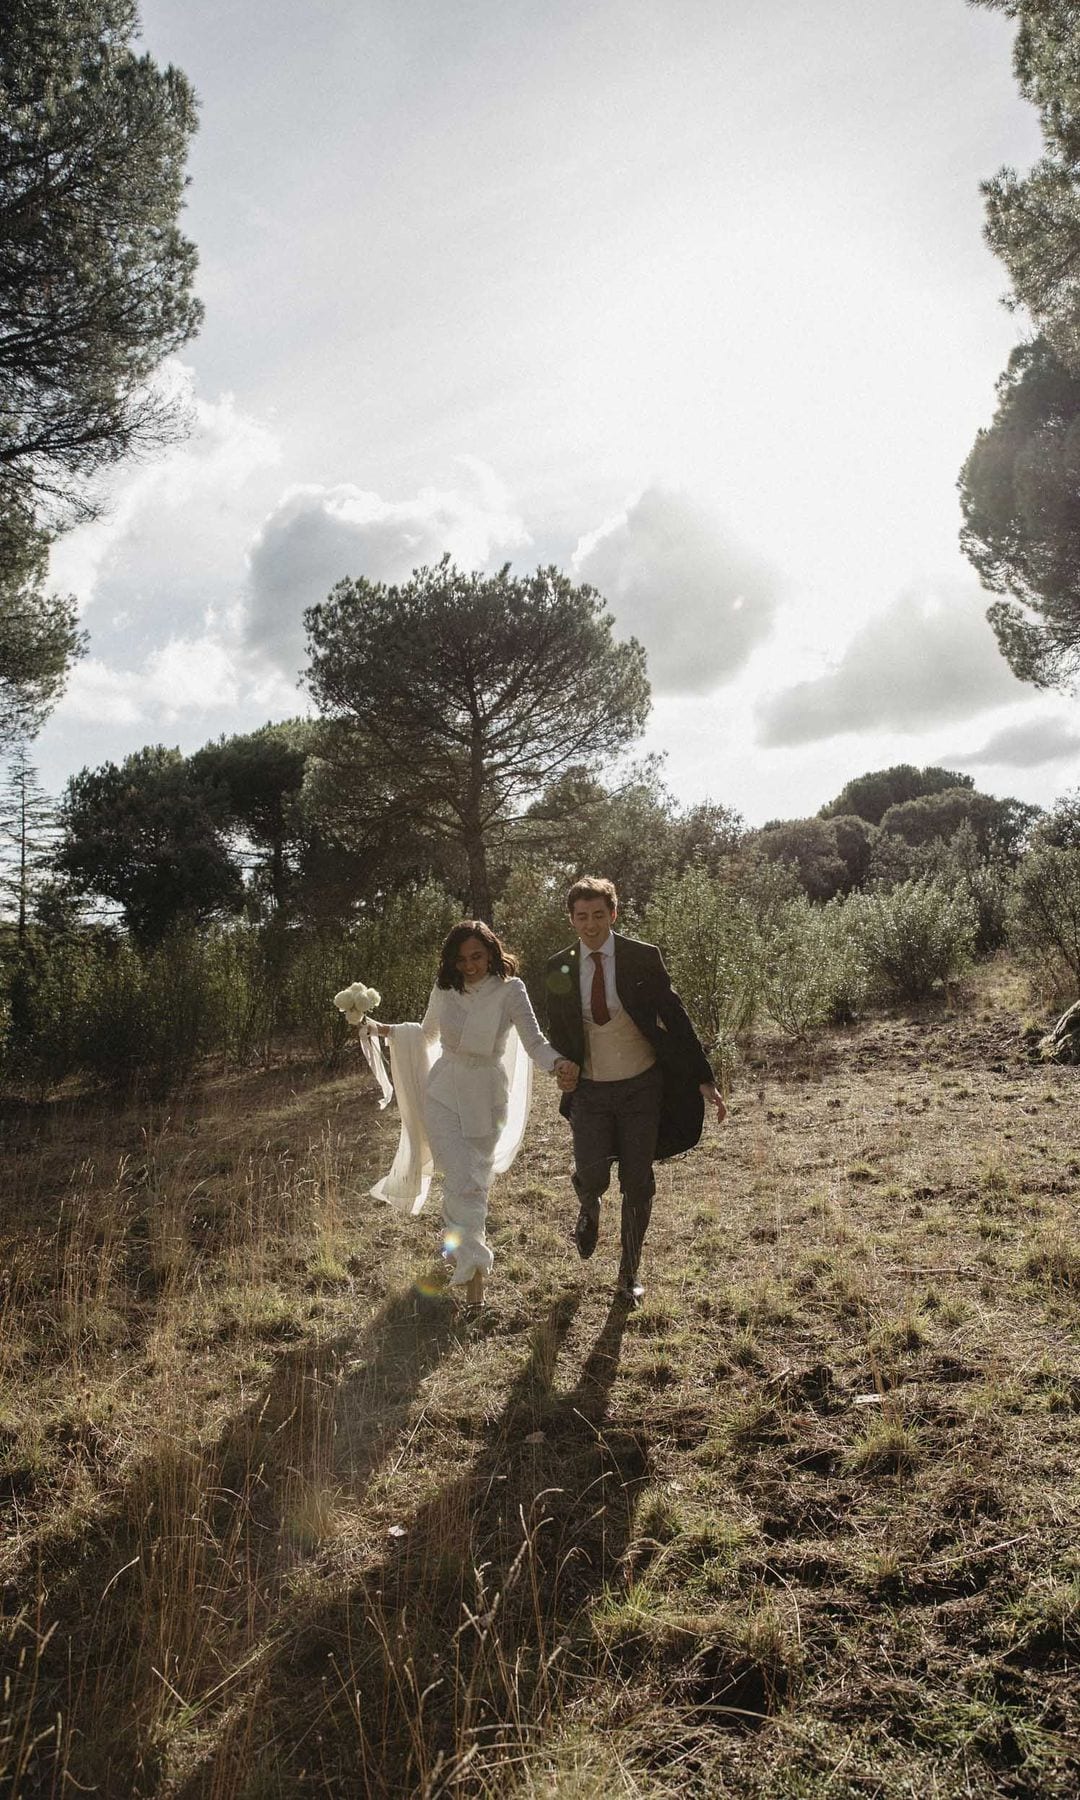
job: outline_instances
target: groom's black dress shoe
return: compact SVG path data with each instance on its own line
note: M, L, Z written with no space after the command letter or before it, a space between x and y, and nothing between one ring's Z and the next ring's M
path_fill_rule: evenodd
M592 1211L583 1207L580 1212L574 1230L574 1239L580 1256L583 1260L591 1257L597 1245L599 1229L599 1211Z

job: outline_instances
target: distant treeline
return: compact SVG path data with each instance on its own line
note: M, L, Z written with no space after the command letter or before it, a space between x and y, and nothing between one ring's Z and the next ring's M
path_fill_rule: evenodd
M7 918L0 937L0 1074L9 1090L43 1093L72 1078L172 1085L213 1057L228 1067L295 1051L334 1060L349 1040L331 994L357 977L381 988L386 1018L416 1017L424 1005L442 936L464 907L465 871L433 859L418 839L343 850L303 817L304 778L316 727L296 722L214 744L190 757L154 749L75 778L57 815L5 808ZM981 794L964 775L903 765L854 779L817 816L748 830L733 811L718 804L679 808L653 764L641 765L617 788L575 769L562 776L491 849L495 924L522 957L523 971L541 1008L543 963L568 937L563 898L572 876L588 868L611 875L621 891L624 926L661 944L695 1020L723 1062L739 1037L766 1023L794 1037L850 1021L872 1004L932 1001L976 958L1011 944L1036 969L1048 1000L1073 997L1080 984L1080 794L1046 811Z

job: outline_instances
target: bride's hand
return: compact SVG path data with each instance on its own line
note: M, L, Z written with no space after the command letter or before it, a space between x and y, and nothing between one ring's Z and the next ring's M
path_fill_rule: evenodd
M386 1024L369 1017L367 1022L376 1032L381 1037L387 1039L390 1037L393 1028L390 1024Z
M573 1091L577 1085L580 1073L579 1066L573 1061L566 1059L562 1059L555 1064L554 1072L559 1089L565 1093Z

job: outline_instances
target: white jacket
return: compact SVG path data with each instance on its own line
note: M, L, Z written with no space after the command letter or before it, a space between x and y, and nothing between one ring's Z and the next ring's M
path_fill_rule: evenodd
M517 978L502 980L490 974L474 989L459 993L453 989L433 988L422 1023L393 1027L390 1038L391 1072L402 1121L398 1147L390 1173L371 1189L372 1195L409 1214L423 1207L433 1170L423 1115L424 1098L434 1099L457 1113L464 1137L483 1139L496 1135L492 1167L495 1174L510 1167L521 1145L531 1100L532 1062L551 1073L560 1055L541 1032L523 983Z

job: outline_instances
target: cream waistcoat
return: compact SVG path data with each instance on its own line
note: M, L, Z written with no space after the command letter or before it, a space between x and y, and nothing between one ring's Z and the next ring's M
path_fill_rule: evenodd
M586 1049L584 1071L586 1078L601 1082L627 1079L643 1073L655 1064L656 1056L652 1047L625 1010L621 1008L606 1025L598 1025L583 1017Z

